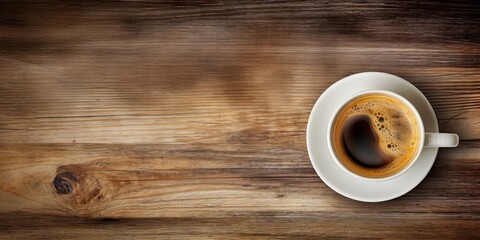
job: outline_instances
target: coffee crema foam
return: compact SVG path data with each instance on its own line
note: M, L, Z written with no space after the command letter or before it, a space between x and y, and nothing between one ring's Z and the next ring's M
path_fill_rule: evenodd
M378 94L371 94L358 97L347 103L338 113L334 121L332 128L332 143L334 151L343 166L354 173L361 176L371 178L381 178L390 176L400 171L409 164L412 159L416 154L418 150L419 131L418 124L413 112L403 103L389 96Z

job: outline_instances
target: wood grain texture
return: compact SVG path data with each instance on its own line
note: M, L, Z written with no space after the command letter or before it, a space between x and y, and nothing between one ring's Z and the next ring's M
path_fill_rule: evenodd
M53 2L30 3L5 1L0 3L0 238L90 239L94 238L236 239L399 238L480 238L480 27L480 4L472 2L398 1L366 2L280 1L250 2L195 1ZM370 204L352 201L333 192L316 175L309 161L305 143L305 130L310 110L321 93L339 78L361 71L385 71L406 78L424 93L436 111L441 131L458 133L462 141L457 149L441 149L433 169L419 186L401 198L382 203Z

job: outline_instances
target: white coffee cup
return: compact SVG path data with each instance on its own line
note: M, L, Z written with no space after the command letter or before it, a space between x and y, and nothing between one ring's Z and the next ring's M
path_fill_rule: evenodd
M355 94L345 100L335 111L328 125L328 145L330 153L340 167L349 174L364 180L375 181L386 181L399 176L407 171L419 158L422 152L423 148L440 147L454 147L458 146L459 138L457 134L449 133L433 133L425 132L424 125L420 115L418 111L413 104L399 94L390 91L378 90L372 90L370 91L366 91ZM419 137L417 142L418 146L418 150L407 165L400 171L392 175L381 178L370 178L358 175L347 169L340 161L335 154L332 144L332 128L337 115L344 106L352 100L363 95L370 95L372 94L378 94L387 96L395 99L407 106L413 114L415 116L418 127Z

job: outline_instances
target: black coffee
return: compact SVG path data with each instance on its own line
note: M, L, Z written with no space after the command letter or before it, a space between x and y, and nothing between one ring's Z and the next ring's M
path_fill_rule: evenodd
M337 158L343 166L352 172L358 175L370 178L380 178L392 175L402 170L415 156L419 147L418 141L419 137L419 129L413 112L403 103L389 96L378 94L371 94L358 97L350 101L337 113L332 126L331 140L333 149Z
M356 115L347 119L342 129L342 141L345 151L352 160L358 164L365 167L379 167L387 164L394 160L394 157L382 151L379 147L379 137L373 127L372 121L370 119L368 115Z

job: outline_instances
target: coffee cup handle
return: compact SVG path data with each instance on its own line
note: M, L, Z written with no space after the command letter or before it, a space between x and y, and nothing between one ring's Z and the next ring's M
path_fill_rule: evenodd
M459 137L457 134L449 133L427 133L429 132L425 133L424 147L457 147L459 143Z

